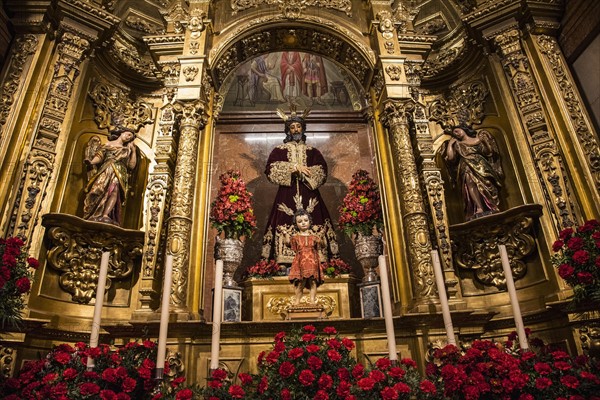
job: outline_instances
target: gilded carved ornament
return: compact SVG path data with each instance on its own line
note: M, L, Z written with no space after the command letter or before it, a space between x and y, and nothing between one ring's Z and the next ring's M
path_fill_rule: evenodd
M307 306L314 307L323 307L323 312L327 315L331 315L338 305L334 298L328 295L318 295L317 297L316 304L311 304L308 296L303 296L301 299L299 304L295 305L293 297L286 296L274 297L270 299L266 305L266 309L273 314L281 316L282 318L286 318L288 309L294 306L307 307Z
M240 11L252 8L257 8L263 5L277 5L280 11L285 18L292 19L296 19L301 15L302 11L308 7L318 7L330 9L343 12L350 18L352 15L352 4L350 0L288 0L284 1L280 0L231 0L232 17L234 16Z
M130 28L150 35L161 35L165 33L164 27L141 16L133 14L130 14L125 21L125 25Z
M135 72L147 78L155 78L155 67L153 62L147 57L141 55L137 48L127 41L123 39L116 39L109 51L109 53L114 60L121 63Z
M448 97L438 99L432 102L429 108L429 120L437 122L447 133L455 126L465 122L469 126L481 124L484 117L484 113L485 99L489 92L483 81L475 81L464 84L452 89L451 93Z
M36 36L27 34L19 36L15 39L14 49L11 53L11 55L5 78L0 89L0 145L2 142L3 128L7 121L13 104L15 99L15 95L19 89L25 65L37 49L38 44L38 40Z
M62 289L71 295L71 299L75 302L83 304L89 303L95 296L102 252L107 251L111 252L106 287L110 288L113 280L121 280L131 276L142 253L144 232L134 230L128 230L115 226L94 222L90 222L74 216L63 214L45 214L41 224L47 228L46 235L49 242L47 257L48 265L60 273L59 284Z
M486 286L494 286L500 289L505 289L506 283L498 248L499 244L505 244L509 255L511 269L515 280L523 278L527 271L526 258L536 250L536 243L534 229L534 223L542 214L542 205L523 205L485 218L451 226L451 233L455 263L461 268L472 271L476 280Z
M128 94L118 87L103 83L97 83L92 89L89 94L95 107L95 120L99 128L107 128L110 132L119 127L125 127L133 132L137 132L144 125L153 123L152 110L150 105L139 100L133 100L129 98Z

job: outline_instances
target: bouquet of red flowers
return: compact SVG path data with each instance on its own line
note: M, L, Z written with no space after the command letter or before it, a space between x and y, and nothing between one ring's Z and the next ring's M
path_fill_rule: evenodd
M591 219L575 229L567 228L560 232L559 239L555 241L552 247L555 253L552 257L552 264L558 268L558 274L574 289L574 302L579 303L585 300L590 300L600 301L600 222Z
M342 274L346 274L351 272L352 270L351 266L349 265L341 259L337 258L330 258L327 262L321 263L321 269L326 277L334 278Z
M220 176L221 186L216 198L212 203L209 217L212 227L216 228L219 234L223 232L226 238L230 238L239 239L240 236L246 236L251 237L253 232L256 227L256 217L253 210L251 202L252 194L248 191L239 171L230 170Z
M348 192L344 198L342 206L339 207L339 226L348 234L360 233L366 236L373 234L373 228L381 229L383 224L380 195L379 190L377 185L365 170L358 170L353 175L350 183Z
M26 363L16 377L6 380L0 387L0 392L5 400L36 399L40 398L51 399L90 399L107 400L150 399L157 382L154 378L155 362L157 352L155 342L145 341L143 343L131 342L115 351L107 345L92 348L81 342L73 347L67 344L60 344L43 359ZM95 365L92 371L87 371L87 360L89 356L93 357ZM168 363L165 363L165 372L169 371Z
M282 269L278 263L272 259L270 260L261 260L254 264L248 267L246 271L247 276L251 278L260 278L262 279L271 278L274 276L281 276L285 275L285 269Z
M21 319L21 312L25 306L23 295L29 291L31 287L32 275L32 270L37 269L39 265L38 261L34 258L28 257L26 253L23 249L24 244L22 240L18 238L10 238L6 239L0 239L0 330L9 325L13 325L18 324Z
M419 384L419 375L414 360L404 359L396 367L386 358L379 359L370 371L353 358L351 353L355 346L354 342L347 338L340 338L334 327L325 327L321 336L313 325L306 325L302 329L293 331L289 336L283 331L275 335L273 348L269 351L260 353L258 357L259 374L253 375L242 373L238 374L239 384L235 384L225 370L214 370L206 388L200 390L194 389L194 395L201 396L206 399L278 399L282 400L303 399L329 400L344 399L348 400L371 399L410 399L428 393L435 393L436 387L430 382L424 381ZM424 392L419 386L427 388Z
M572 357L563 351L548 346L538 339L530 339L529 343L534 351L522 351L515 346L516 333L514 331L505 343L498 343L487 340L476 340L467 348L460 349L453 345L448 345L434 352L435 361L427 366L427 376L437 387L439 396L431 399L513 399L524 400L547 399L592 399L599 400L600 381L597 364L593 363L585 356Z

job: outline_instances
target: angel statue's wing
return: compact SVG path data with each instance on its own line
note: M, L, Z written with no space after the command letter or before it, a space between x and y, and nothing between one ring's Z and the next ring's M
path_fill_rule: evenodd
M493 169L500 178L504 178L504 175L500 159L500 154L498 146L496 141L490 133L486 130L479 130L477 134L478 139L486 145L490 151L490 155L487 157L489 162Z

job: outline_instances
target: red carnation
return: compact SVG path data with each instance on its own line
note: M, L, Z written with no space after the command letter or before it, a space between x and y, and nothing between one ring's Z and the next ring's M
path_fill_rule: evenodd
M400 397L399 396L397 391L390 387L385 387L384 389L380 391L381 397L384 400L396 400Z
M574 251L582 249L584 245L584 240L580 237L571 237L567 242L567 246L569 249Z
M583 272L578 272L576 275L579 282L580 283L586 285L590 284L593 282L594 278L592 274L586 271L581 271Z
M435 386L431 381L427 380L423 380L420 384L419 386L421 390L422 391L426 393L433 394L437 393L435 392L437 391Z
M323 330L324 333L329 335L333 335L337 334L337 332L335 328L333 327L325 327Z
M291 394L289 390L286 388L285 388L281 390L280 395L281 400L292 400Z
M80 385L80 392L82 396L87 396L96 394L100 392L100 387L94 383L87 382Z
M281 364L279 368L279 372L282 377L287 378L291 376L295 371L295 367L294 366L291 362L287 361L286 361Z
M191 400L193 397L193 391L190 389L184 389L176 393L176 400Z
M567 280L572 277L575 272L575 270L571 265L567 264L561 264L558 269L559 276L564 279Z
M231 385L228 391L232 398L236 399L240 399L244 397L245 393L243 389L238 385Z
M573 255L573 261L576 263L581 265L586 263L589 259L590 257L589 253L585 250L577 250Z
M552 380L548 378L544 377L540 377L536 379L535 383L535 387L540 390L543 390L551 386L552 384Z
M135 388L137 384L137 381L134 379L130 377L128 377L123 380L122 387L123 392L127 393L131 392L136 389Z
M322 368L323 361L318 357L314 356L310 356L307 361L307 364L314 370L318 370Z
M337 362L339 362L342 358L342 357L338 351L334 350L329 350L327 353L328 358L332 361Z
M565 375L560 378L560 382L564 385L570 388L575 389L579 387L580 383L578 379L574 376L570 375Z
M318 381L318 385L320 389L326 390L331 388L333 384L333 379L330 375L326 374L322 374L319 379Z
M376 366L381 370L387 370L391 365L391 364L390 360L386 357L381 357L383 358L379 358L376 362Z
M306 369L302 371L301 371L298 378L301 384L305 386L310 386L315 379L314 375L310 370Z
M557 252L561 250L564 244L565 243L561 240L557 240L553 243L552 248L552 250L555 252Z
M357 383L360 389L364 391L367 391L372 390L376 382L372 379L368 377L364 378L361 378Z

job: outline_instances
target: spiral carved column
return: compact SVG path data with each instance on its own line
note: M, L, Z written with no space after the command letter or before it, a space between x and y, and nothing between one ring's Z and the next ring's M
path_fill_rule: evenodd
M174 256L173 265L173 280L171 292L171 309L179 314L188 314L188 309L187 305L188 287L189 261L194 194L194 188L196 180L196 172L199 136L206 123L206 118L204 103L200 101L179 103L174 106L179 118L180 135L173 184L172 198L168 223L167 246L168 252Z
M430 240L426 209L420 186L416 162L412 148L409 125L410 117L415 108L415 103L411 100L402 102L388 99L384 104L382 116L382 122L389 132L394 156L398 166L401 194L400 203L405 229L405 241L412 270L415 297L417 305L437 299L432 261L430 254L432 247Z

